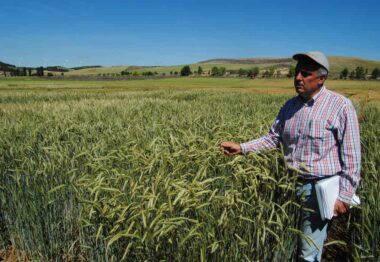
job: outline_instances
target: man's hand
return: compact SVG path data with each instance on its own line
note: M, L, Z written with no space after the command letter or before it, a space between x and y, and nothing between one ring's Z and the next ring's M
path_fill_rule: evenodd
M349 208L349 205L346 203L339 200L336 200L334 208L334 217L340 215L344 214L344 213L348 212Z
M238 144L233 142L225 141L227 142L222 142L220 145L220 149L226 154L230 156L236 155L237 154L241 152L241 149L240 144Z

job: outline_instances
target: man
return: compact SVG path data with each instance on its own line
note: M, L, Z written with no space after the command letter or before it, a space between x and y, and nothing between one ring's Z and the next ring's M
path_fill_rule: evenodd
M241 144L225 141L219 146L223 152L230 156L241 153L255 152L275 148L282 144L287 165L299 178L301 185L298 189L298 193L304 196L302 202L303 206L314 210L314 212L306 211L302 213L301 229L307 237L311 238L315 245L309 243L304 238L300 239L298 256L301 261L321 261L323 244L328 232L329 220L321 220L314 186L316 181L336 175L340 175L339 195L334 208L334 216L340 215L347 212L353 196L360 180L360 164L361 158L359 129L356 112L350 100L338 94L328 90L324 85L329 69L329 63L325 55L319 52L309 52L294 55L293 59L297 61L294 80L294 85L298 96L288 100L281 109L268 134L258 139Z

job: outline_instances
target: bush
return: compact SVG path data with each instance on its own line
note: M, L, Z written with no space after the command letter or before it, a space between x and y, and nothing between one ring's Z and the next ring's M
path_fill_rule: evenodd
M192 74L190 67L187 65L183 67L180 72L181 76L188 76Z
M214 66L211 70L211 76L221 76L225 75L226 71L226 68L224 67L218 67Z

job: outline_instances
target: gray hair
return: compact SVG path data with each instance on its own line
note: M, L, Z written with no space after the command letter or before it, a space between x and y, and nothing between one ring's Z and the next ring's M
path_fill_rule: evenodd
M326 76L327 78L328 72L324 67L320 67L318 70L318 76Z

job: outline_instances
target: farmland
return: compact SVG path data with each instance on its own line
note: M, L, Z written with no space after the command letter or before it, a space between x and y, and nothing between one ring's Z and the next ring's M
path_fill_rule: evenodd
M281 261L293 259L296 243L299 208L295 200L296 180L287 173L280 150L230 158L220 153L218 146L223 140L246 141L266 133L282 104L295 93L290 80L259 80L216 78L180 78L130 81L101 81L37 80L33 78L0 80L0 209L0 250L13 249L16 256L24 256L37 261L71 261L172 260ZM380 182L378 177L380 138L379 81L327 81L329 87L352 98L360 116L363 154L362 181L359 191L363 205L353 210L345 225L350 241L333 240L345 247L352 259L374 260L380 256L379 194Z
M290 65L295 66L295 60L288 58L253 58L249 59L215 59L204 61L192 64L188 64L193 72L197 72L199 65L206 72L211 70L213 66L224 67L228 70L248 69L256 66L263 70L267 69L270 67L274 67L278 69L287 71ZM156 72L160 75L164 73L167 75L176 71L179 72L184 65L168 66L158 66L140 67L142 68L126 65L122 66L103 67L93 68L89 68L70 71L64 74L69 76L82 75L114 74L118 74L124 70L128 70L131 72L137 72L141 73L145 71L149 71ZM371 72L375 67L380 68L380 61L357 58L353 57L335 56L330 56L329 59L331 66L330 76L338 77L340 72L345 68L351 71L360 66L366 68Z

